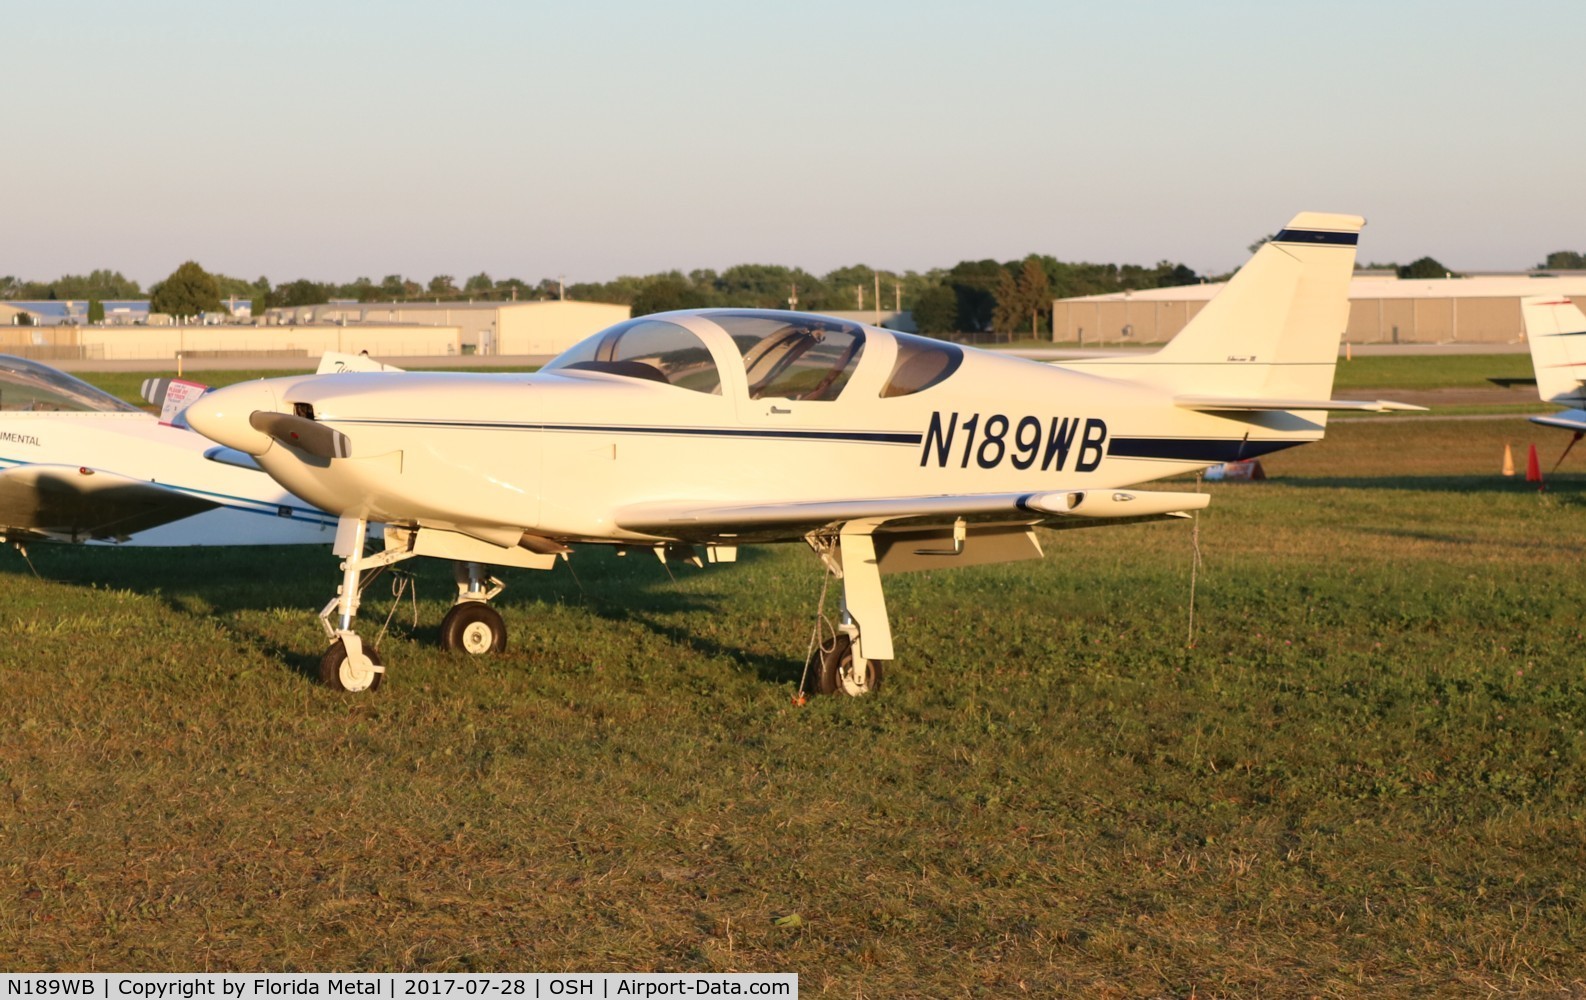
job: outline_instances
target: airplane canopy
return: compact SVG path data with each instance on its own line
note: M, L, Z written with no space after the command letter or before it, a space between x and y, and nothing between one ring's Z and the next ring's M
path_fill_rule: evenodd
M10 355L0 355L0 411L141 412L138 408L62 371L34 361Z
M864 359L867 340L891 338L898 345L893 368L880 393L883 398L909 395L942 382L956 371L963 359L963 350L950 343L872 328L835 317L772 310L712 309L642 316L619 324L586 338L547 364L543 371L590 371L660 382L716 396L722 394L721 366L743 364L749 397L825 401L837 400ZM737 348L737 358L723 353L728 343Z

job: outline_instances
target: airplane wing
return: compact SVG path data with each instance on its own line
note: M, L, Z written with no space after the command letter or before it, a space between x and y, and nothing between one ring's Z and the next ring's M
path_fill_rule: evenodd
M1427 407L1383 400L1360 401L1352 400L1316 400L1250 397L1225 397L1198 395L1179 395L1174 398L1175 405L1181 408L1205 411L1312 410L1384 412L1397 411L1425 411Z
M28 465L0 469L0 534L16 534L76 541L86 539L124 539L136 533L211 509L218 505L153 483L131 479L104 471L52 465Z
M951 525L960 519L979 524L1036 525L1058 528L1085 527L1182 517L1209 504L1209 494L1104 489L1028 493L922 496L851 500L821 500L755 505L730 505L683 501L637 504L616 511L615 519L620 528L688 541L735 539L746 541L793 537L858 521L874 522L877 531L911 531L926 527Z

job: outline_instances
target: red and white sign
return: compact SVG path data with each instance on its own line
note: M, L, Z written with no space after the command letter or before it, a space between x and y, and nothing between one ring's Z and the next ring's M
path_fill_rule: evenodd
M163 400L160 418L161 424L174 425L175 417L206 392L209 387L206 385L178 378L172 378Z

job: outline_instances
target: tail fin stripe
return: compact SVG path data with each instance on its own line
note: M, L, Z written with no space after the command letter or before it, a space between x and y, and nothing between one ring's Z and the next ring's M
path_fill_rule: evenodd
M1358 244L1359 232L1343 232L1295 229L1284 229L1271 238L1273 243L1298 243L1348 246L1352 247Z

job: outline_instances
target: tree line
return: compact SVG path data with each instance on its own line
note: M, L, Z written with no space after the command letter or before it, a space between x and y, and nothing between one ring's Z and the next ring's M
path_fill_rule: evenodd
M629 305L636 316L675 309L721 306L798 309L819 312L902 308L911 312L921 332L936 334L960 332L1039 336L1049 331L1052 299L1222 281L1227 275L1202 276L1183 264L1163 260L1151 266L1062 261L1048 255L1033 254L1015 261L978 260L922 272L877 270L862 264L839 268L818 276L797 267L743 263L723 270L669 271L641 276L623 276L607 282L564 283L550 277L533 283L517 278L495 279L484 271L461 281L444 273L421 283L396 273L375 281L364 276L343 284L301 278L274 286L265 276L251 281L208 271L190 260L148 290L152 311L184 318L221 310L228 299L250 300L255 316L270 308L308 306L337 300L357 302L455 300L493 301L567 299ZM89 321L101 319L104 311L92 308L103 300L142 298L143 289L117 271L95 270L86 275L65 275L49 283L0 276L0 300L82 300L90 302ZM1440 278L1454 273L1428 255L1407 265L1372 264L1367 267L1394 270L1402 278ZM1556 250L1537 269L1586 269L1586 254Z

